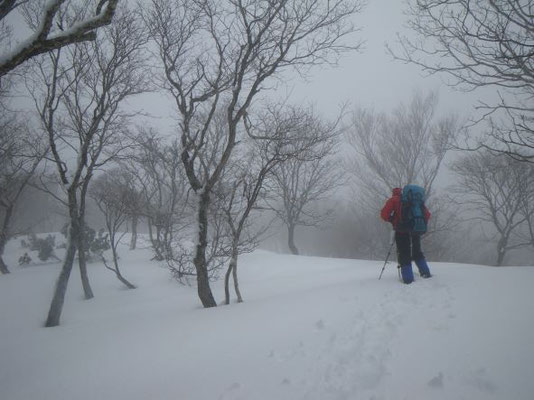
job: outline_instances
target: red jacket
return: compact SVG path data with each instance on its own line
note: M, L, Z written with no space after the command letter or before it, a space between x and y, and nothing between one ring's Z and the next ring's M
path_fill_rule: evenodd
M387 222L391 222L395 231L398 225L401 214L401 202L402 188L394 188L392 192L392 197L387 200L384 206L381 211L380 215L383 220ZM423 210L425 220L426 224L432 215L424 205Z

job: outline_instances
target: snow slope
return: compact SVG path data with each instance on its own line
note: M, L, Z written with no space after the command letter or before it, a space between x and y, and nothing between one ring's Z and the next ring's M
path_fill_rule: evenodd
M430 263L434 278L427 280L418 279L411 285L399 284L396 268L390 263L379 282L381 262L289 256L260 251L242 257L240 268L241 287L245 303L202 310L194 289L172 282L167 271L151 262L149 250L121 251L124 275L139 287L128 291L100 263L89 266L95 299L83 301L78 273L72 274L60 328L42 328L60 264L13 267L10 275L0 277L0 392L1 400L62 399L173 399L177 400L334 399L396 400L401 399L493 399L534 400L534 354L533 267L492 268L483 266ZM7 261L12 265L20 253L13 242L9 244ZM212 284L217 299L222 299L222 281Z

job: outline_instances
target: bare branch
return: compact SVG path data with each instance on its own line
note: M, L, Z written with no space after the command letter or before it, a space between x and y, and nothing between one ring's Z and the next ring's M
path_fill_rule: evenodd
M486 111L483 119L491 128L491 135L481 141L483 146L529 161L533 158L532 144L534 133L532 123L534 116L532 101L534 97L534 21L531 2L510 0L500 1L440 0L414 0L410 8L411 19L409 25L418 36L414 39L399 35L397 50L389 45L388 50L396 59L419 66L429 74L441 74L449 77L451 85L462 90L475 90L488 86L502 89L499 103L482 106Z
M56 0L48 2L42 11L40 23L36 32L23 43L15 48L9 53L0 56L0 77L6 74L18 66L31 58L44 53L52 51L71 44L95 40L96 36L96 30L111 23L119 0L101 0L96 8L96 15L81 21L76 21L71 25L66 28L52 33L52 28L55 19L61 7L65 2L65 0ZM11 12L18 6L26 2L3 1L0 8L0 19L4 18L7 14Z

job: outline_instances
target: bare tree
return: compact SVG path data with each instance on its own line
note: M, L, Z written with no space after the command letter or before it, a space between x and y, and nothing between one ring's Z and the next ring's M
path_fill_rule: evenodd
M349 167L359 184L357 189L368 197L363 200L381 198L389 194L391 189L410 183L417 183L424 187L430 197L433 190L433 185L446 154L458 133L459 129L456 117L451 115L440 118L436 117L438 99L436 93L431 93L424 97L417 92L408 105L401 104L390 114L377 114L370 110L359 109L354 112L351 125L347 131L348 141L359 157L349 161Z
M250 225L248 218L256 204L262 188L263 181L269 167L265 165L260 166L259 171L252 172L250 164L240 164L241 168L236 165L236 169L230 173L234 179L228 182L222 179L218 183L215 193L216 202L220 204L219 208L228 227L230 243L230 261L225 276L225 304L230 304L230 291L229 286L231 277L233 278L234 288L238 302L244 301L239 288L237 270L239 253L252 251L258 244L258 237L262 231L254 231ZM251 159L244 158L240 161L252 162Z
M420 66L430 74L444 74L451 78L450 84L461 89L473 90L487 86L499 88L500 101L493 104L481 103L480 107L484 112L483 119L489 121L491 128L489 141L484 141L481 145L513 156L520 159L532 161L534 157L534 110L531 105L534 94L534 58L532 52L534 44L534 29L533 6L531 1L505 0L474 1L470 0L414 0L409 10L411 16L410 25L417 35L416 40L403 36L399 37L400 49L390 51L397 59Z
M39 139L32 135L29 129L12 114L3 111L0 117L0 273L5 274L9 273L9 269L2 258L6 243L17 233L13 229L13 221L17 207L25 190L29 185L38 165L46 154L46 148Z
M265 89L269 80L288 67L299 67L302 72L308 67L330 61L342 52L358 48L360 44L348 45L342 42L345 37L355 31L348 18L360 10L361 4L356 0L316 1L287 0L278 2L263 0L228 0L222 1L202 0L154 0L149 19L153 37L158 45L165 76L165 85L175 99L180 118L181 156L189 183L197 195L197 212L198 236L194 261L197 274L198 295L204 307L217 306L211 291L206 265L206 253L209 223L208 216L213 188L219 180L238 140L238 128L257 94ZM208 131L217 108L223 108L227 119L227 127L219 145L220 149L215 159L210 159L208 164L202 155L208 145Z
M438 97L436 93L431 92L425 96L415 93L409 104L401 104L388 114L359 109L354 112L351 124L346 133L350 145L357 155L348 159L347 168L355 179L354 199L359 209L365 209L359 213L376 215L393 187L401 187L410 183L416 183L424 187L433 214L432 223L432 232L448 230L454 219L440 217L440 209L446 212L442 199L434 195L434 183L441 169L445 156L450 149L460 130L457 118L453 115L437 116ZM387 241L386 229L382 233L376 232L372 235L363 235L370 250L374 246L379 246L369 251L371 255L382 251Z
M519 240L527 245L534 247L534 185L524 189L521 194L520 207L520 213L525 221L524 228L517 233L516 236ZM530 170L530 174L534 174L533 168L529 168Z
M336 188L344 184L342 166L339 158L334 157L339 134L338 127L339 119L332 123L324 123L321 118L310 112L299 125L300 136L304 138L308 136L314 138L312 145L300 151L296 151L294 156L277 165L272 171L271 175L269 204L278 217L288 229L288 247L293 254L299 254L295 241L295 231L298 226L318 226L331 214L332 210L317 211L315 207Z
M8 18L18 9L31 15L30 21L34 21L30 25L33 31L23 43L13 48L10 52L0 55L0 78L4 75L29 59L38 55L55 50L70 44L95 40L98 29L111 23L119 0L93 0L92 9L95 15L87 15L84 19L74 20L68 25L61 17L71 6L69 1L63 0L39 1L17 0L0 0L0 22L4 28L0 33L0 38L4 44L11 38L11 31L4 25Z
M221 211L229 232L230 248L230 259L225 276L225 303L230 304L229 282L232 277L238 302L244 301L239 289L237 270L239 254L254 250L259 244L259 240L265 233L269 224L252 223L250 217L252 213L268 209L265 199L265 182L276 167L292 158L298 157L315 146L323 139L317 135L317 130L309 129L310 116L308 110L289 106L285 103L274 105L266 105L261 113L254 113L253 117L247 117L245 127L248 132L248 138L239 143L215 190L216 203Z
M135 140L135 145L126 157L121 161L121 165L127 170L134 180L137 194L134 199L137 204L132 203L132 215L145 217L148 223L149 235L155 259L160 261L173 259L173 251L172 247L175 240L175 235L184 229L190 222L186 217L189 205L187 201L187 185L180 156L180 145L176 139L168 143L153 129L140 131Z
M109 236L109 242L111 249L113 266L109 267L103 255L102 259L106 268L114 272L118 280L122 282L128 289L134 289L136 286L129 282L122 274L119 267L117 247L125 233L120 231L128 217L128 212L130 208L129 203L132 195L131 176L120 169L116 168L105 172L105 174L97 178L90 188L90 194L105 217L106 228Z
M48 138L52 154L51 158L57 170L58 177L66 194L66 199L59 199L68 207L70 224L67 242L67 251L45 326L55 326L59 324L66 289L73 263L76 249L83 249L83 233L86 195L94 171L116 155L126 145L122 142L131 116L120 107L124 99L147 90L145 60L142 52L146 34L131 11L120 9L121 16L94 42L78 44L70 47L65 51L59 50L49 53L45 60L38 63L35 68L39 78L32 90L43 128ZM84 251L78 252L84 292L88 299L92 295L85 267ZM83 10L78 10L76 17L83 17ZM73 153L77 158L70 162Z
M473 213L477 219L492 226L496 231L496 266L503 265L506 252L526 245L530 243L513 240L519 229L527 220L527 216L522 211L527 194L531 201L534 188L534 170L531 166L508 157L496 156L487 151L476 153L468 153L453 164L452 169L455 173L459 182L455 187L455 192L460 195L458 203L464 206L467 212Z

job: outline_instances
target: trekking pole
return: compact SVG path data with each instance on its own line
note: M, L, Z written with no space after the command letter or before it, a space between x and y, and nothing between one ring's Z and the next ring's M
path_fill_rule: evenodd
M380 280L384 271L392 250L393 245L395 236L394 231L392 231L391 236L389 249L383 266L380 274L379 279Z

